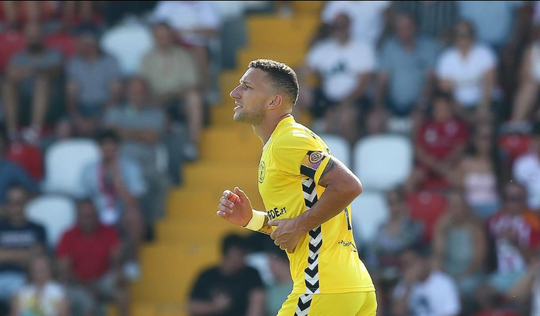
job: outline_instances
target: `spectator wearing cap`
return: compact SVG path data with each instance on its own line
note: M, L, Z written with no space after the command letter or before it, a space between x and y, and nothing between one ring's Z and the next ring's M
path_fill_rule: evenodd
M518 158L513 165L513 178L527 189L528 199L528 205L531 210L540 210L540 122L534 123L532 134L532 147L530 152Z
M400 258L403 274L401 280L395 288L393 295L392 314L396 316L413 315L438 316L459 315L461 308L457 286L451 277L445 273L432 268L431 259L429 252L422 248L414 247L403 252Z
M66 103L71 119L75 122L74 126L77 128L79 133L86 136L93 136L107 107L114 104L118 103L120 98L121 88L120 78L121 74L118 62L113 57L106 54L101 51L98 44L98 36L97 31L92 28L81 28L77 37L77 53L68 62L66 67L67 87L66 86L67 98Z
M139 273L137 264L139 249L143 238L144 226L140 204L140 198L146 193L147 185L144 180L142 171L138 163L132 159L120 154L121 139L113 130L104 130L98 134L97 138L101 151L101 160L85 167L81 179L81 185L84 189L86 197L92 199L97 209L99 218L102 224L116 227L125 235L128 260L125 267L130 275L130 278L137 279Z
M10 60L6 74L6 79L3 85L3 95L4 107L9 136L13 139L19 139L19 126L29 124L29 128L25 129L22 136L28 141L34 143L38 143L48 113L53 113L49 106L56 89L52 89L55 81L61 72L62 60L62 54L58 51L46 48L44 43L42 31L39 24L30 24L25 27L26 49L14 55Z
M11 187L7 194L7 216L6 220L0 223L0 302L6 304L19 289L25 284L27 276L26 271L30 264L32 258L44 252L46 248L47 240L45 228L41 225L28 220L25 215L25 207L28 201L28 193L21 187Z

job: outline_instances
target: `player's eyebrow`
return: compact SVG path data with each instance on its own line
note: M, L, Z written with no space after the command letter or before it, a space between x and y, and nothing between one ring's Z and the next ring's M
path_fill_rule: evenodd
M247 81L243 79L241 79L238 81L242 84L251 85L251 82Z

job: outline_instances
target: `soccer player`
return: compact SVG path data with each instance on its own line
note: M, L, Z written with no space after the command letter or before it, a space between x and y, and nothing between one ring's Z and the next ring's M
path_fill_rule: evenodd
M230 94L235 101L233 120L250 124L264 145L258 173L259 190L267 212L253 210L249 199L243 191L237 187L233 191L225 190L220 200L218 215L230 223L269 235L280 248L287 251L290 261L290 269L294 284L292 293L284 303L277 316L327 316L331 315L348 316L375 316L377 306L374 286L366 268L359 259L352 232L350 204L362 191L362 186L357 177L331 154L330 150L320 137L295 121L291 114L293 107L297 100L299 88L296 73L285 64L270 60L260 59L251 62L240 83Z

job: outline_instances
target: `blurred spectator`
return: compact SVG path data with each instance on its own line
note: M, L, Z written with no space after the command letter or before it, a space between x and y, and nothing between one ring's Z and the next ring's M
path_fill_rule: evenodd
M0 206L5 202L7 193L9 188L14 185L18 185L24 187L28 191L35 194L38 190L38 186L25 170L9 160L7 156L10 145L9 140L3 129L0 133Z
M115 130L123 139L121 154L136 160L141 167L148 189L142 200L143 204L143 215L147 224L151 224L164 215L164 210L168 183L167 182L166 168L159 166L163 148L161 141L166 123L166 118L161 108L152 106L146 81L138 76L129 80L127 90L127 103L122 106L117 106L108 110L105 116L105 125Z
M448 196L447 212L439 220L435 229L434 245L435 259L437 267L448 274L453 277L456 282L464 300L469 303L470 299L483 277L483 265L485 261L487 250L487 241L484 228L480 220L474 216L466 204L464 197L461 191L453 191Z
M455 98L462 108L464 113L468 113L474 110L480 114L489 113L492 99L496 75L496 67L497 59L492 49L476 41L475 31L473 25L468 22L463 21L457 23L454 29L454 46L446 50L439 58L437 65L436 72L441 89L448 92L452 92ZM471 114L464 114L466 118Z
M266 251L269 259L269 267L273 276L274 282L266 288L266 315L277 315L283 303L291 292L293 288L293 284L290 273L289 262L286 252L273 245Z
M519 1L458 1L459 14L461 19L470 20L477 31L479 41L492 45L496 50L506 44L512 32L515 28L514 24L517 9L524 4ZM493 21L498 21L494 26Z
M62 57L60 52L45 47L42 32L39 24L30 24L25 27L26 49L14 55L11 59L6 72L6 79L3 86L3 98L6 121L10 137L17 140L19 129L21 123L26 124L30 117L30 128L23 130L23 137L28 141L34 143L38 142L42 132L51 101L51 97L54 83L61 71ZM28 99L32 102L20 102ZM27 103L32 103L31 108Z
M18 290L23 286L26 281L26 270L29 266L32 258L44 252L47 242L46 231L44 227L27 219L25 215L25 209L28 199L28 194L22 187L11 187L7 194L7 217L5 221L0 222L0 265L0 303L7 303Z
M325 118L325 131L341 134L352 144L358 139L358 111L367 105L367 96L372 74L376 65L374 47L367 42L360 42L351 38L350 32L350 17L345 13L340 13L332 20L332 37L317 44L309 51L303 77L309 76L315 73L321 78L321 85L313 95L304 94L304 104L311 104L311 111L315 118Z
M99 126L99 122L107 107L119 103L121 90L119 63L112 57L101 52L98 43L97 32L91 28L83 28L78 35L77 42L77 54L68 61L66 70L67 82L67 107L72 120L79 133L85 136L93 136Z
M222 244L222 260L220 265L203 271L197 278L191 292L188 310L192 316L214 315L227 316L236 316L240 315L253 316L263 316L265 312L265 296L263 283L258 272L254 269L245 265L245 242L243 238L235 234L224 237Z
M94 1L62 1L62 18L64 25L68 26L72 25L87 24L95 24L100 22L101 18L98 13L100 4L102 3Z
M451 316L459 315L461 308L458 289L451 277L440 271L433 269L431 265L431 259L426 251L418 248L411 248L403 253L400 258L403 269L403 276L401 281L396 287L394 291L393 316L413 315L432 316Z
M448 43L451 41L452 29L458 18L458 13L456 1L394 1L392 5L393 10L398 13L405 13L411 16L417 24L419 34L436 39L444 43Z
M465 193L467 204L473 209L475 214L485 220L493 215L500 208L499 191L499 181L498 179L500 167L496 159L497 155L493 127L489 124L485 123L476 126L476 129L473 134L471 145L472 150L470 154L463 158L456 172L453 173L455 177L454 184L458 187L462 187Z
M73 316L94 315L97 311L98 315L104 315L99 311L104 307L97 304L107 301L114 300L118 308L119 315L124 316L128 315L128 297L127 288L122 280L121 269L122 252L119 237L114 228L101 225L91 200L80 200L77 204L77 225L65 232L60 240L57 251L62 281L66 284L72 307Z
M420 127L415 138L415 144L416 166L407 182L407 190L410 192L414 191L420 186L431 189L443 189L447 188L453 173L462 157L467 144L468 134L465 124L459 119L455 115L451 97L446 94L438 94L433 101L432 117L423 122Z
M12 301L11 311L11 315L16 316L66 316L70 315L69 310L69 306L66 293L62 286L54 281L53 272L53 267L50 259L44 256L40 256L33 259L30 266L30 276L31 282L20 289Z
M15 142L11 144L11 145L7 154L7 159L15 163L25 170L37 183L42 180L44 175L43 156L42 152L40 148L31 144Z
M530 262L527 271L513 287L509 292L507 296L515 300L523 305L529 302L531 303L530 316L536 316L540 315L540 257L537 252Z
M540 210L540 121L534 124L532 133L533 141L530 152L518 158L515 162L513 168L513 175L515 180L523 185L527 189L528 197L528 205L531 210Z
M89 165L83 170L82 181L81 185L85 188L86 196L92 199L96 206L101 223L105 225L116 225L126 237L129 260L125 267L130 278L137 279L139 274L137 263L140 245L143 239L144 229L139 200L145 193L147 189L140 167L134 160L119 154L120 139L116 132L105 130L99 134L97 138L101 151L101 161Z
M55 17L58 13L58 3L55 1L1 1L1 9L2 13L0 17L0 21L4 24L6 28L15 28L25 24L36 24L45 22L51 18Z
M161 23L154 26L154 35L156 47L143 58L141 74L149 84L157 104L167 109L173 119L177 120L185 116L188 124L190 143L185 146L184 153L187 159L192 160L196 159L198 155L197 147L200 142L203 123L203 107L201 97L196 87L199 81L199 77L192 58L185 50L176 45L172 29L165 23Z
M513 123L526 123L540 118L537 111L534 110L537 108L540 79L540 27L536 26L534 30L534 41L528 46L521 63L520 71L518 80L519 86L513 102L512 119Z
M504 190L504 204L502 209L488 221L489 232L489 236L492 240L495 248L497 266L497 270L491 275L487 286L478 292L481 294L480 301L489 300L492 295L505 295L526 272L526 262L537 248L540 243L540 220L537 214L527 209L526 196L525 188L514 182L507 184Z
M390 5L391 1L327 1L321 13L322 21L327 24L331 24L340 13L347 12L352 20L352 38L357 41L366 42L375 47L383 35Z
M389 281L396 280L398 276L399 260L399 254L413 246L417 246L421 244L424 229L422 224L410 218L408 206L406 202L406 196L403 188L398 188L388 192L386 195L389 207L390 216L387 222L381 226L372 243L372 249L377 260L373 264L377 269L383 281Z
M208 1L159 1L152 14L153 20L157 22L165 22L171 26L177 33L178 37L182 43L189 47L197 63L200 76L200 88L203 93L207 93L210 86L210 50L212 47L212 40L217 39L220 29L221 19L213 3Z
M394 20L394 32L395 36L385 41L382 49L379 67L379 72L375 105L380 108L386 107L393 116L408 116L412 111L426 109L433 90L434 71L438 48L434 42L426 38L416 35L415 23L410 16L405 14L398 14Z

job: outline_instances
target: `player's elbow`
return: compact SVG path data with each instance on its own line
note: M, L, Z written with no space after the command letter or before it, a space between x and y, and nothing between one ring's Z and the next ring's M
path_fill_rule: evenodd
M352 189L351 187L352 194L355 198L360 195L363 191L363 187L361 182L357 179L356 178L354 182L353 180Z

